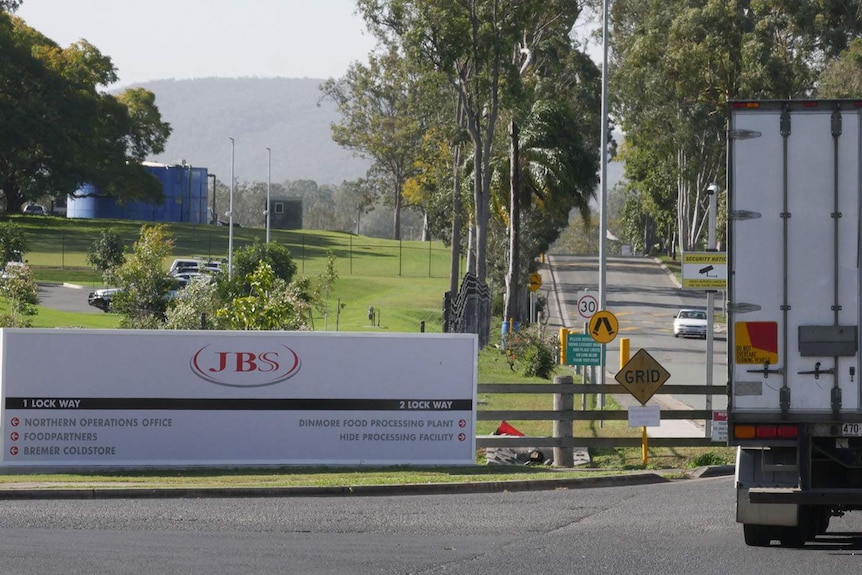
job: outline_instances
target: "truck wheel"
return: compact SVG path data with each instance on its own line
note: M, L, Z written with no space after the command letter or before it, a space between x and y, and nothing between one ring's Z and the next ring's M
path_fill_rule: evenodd
M830 511L828 509L822 510L818 516L816 527L816 535L821 535L827 532L830 523L831 515Z
M780 535L779 540L782 547L792 547L794 548L803 547L806 541L806 530L802 525L797 527L784 527Z
M773 538L776 538L772 528L767 526L750 524L743 524L744 538L746 545L751 546L760 547L769 546Z
M805 509L808 526L808 540L813 539L817 536L826 533L829 527L831 516L831 510L827 507L809 507Z

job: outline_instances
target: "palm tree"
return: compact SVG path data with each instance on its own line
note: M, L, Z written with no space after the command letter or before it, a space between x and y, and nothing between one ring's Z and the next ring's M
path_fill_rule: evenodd
M519 295L526 284L526 269L522 270L522 262L528 264L546 250L568 224L570 211L577 209L585 223L590 222L590 200L595 198L598 181L598 150L588 150L579 129L581 125L570 106L565 102L553 99L541 99L534 103L520 128L512 121L508 183L510 190L509 237L509 263L506 278L505 319L521 320ZM526 243L521 225L526 225Z

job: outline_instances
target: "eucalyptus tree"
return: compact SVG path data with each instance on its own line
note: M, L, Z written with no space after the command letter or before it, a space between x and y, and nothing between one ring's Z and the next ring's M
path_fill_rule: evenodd
M473 145L473 174L475 251L471 256L471 266L481 284L486 281L487 224L489 215L489 194L491 150L500 110L502 91L507 84L517 83L517 72L511 63L511 55L519 38L519 17L523 3L514 0L358 0L358 6L371 31L385 42L399 45L408 59L421 67L427 67L442 74L453 88L456 98L463 104L465 126Z
M473 203L468 270L474 273L480 285L485 285L487 278L487 249L490 206L491 153L502 101L506 92L516 90L520 79L512 61L512 54L519 40L521 15L526 3L515 0L358 0L358 7L370 30L384 43L398 46L412 64L441 74L452 88L463 113L464 126L472 143L472 165ZM475 315L478 319L480 346L488 342L490 325L489 310L477 301L478 306Z
M862 39L855 39L845 51L841 53L839 57L829 62L821 75L817 88L817 97L830 98L859 98L862 94Z
M860 2L799 2L795 0L700 0L617 0L613 6L613 31L614 68L611 93L614 97L614 108L628 141L627 175L634 193L645 194L652 200L638 203L656 212L649 214L657 221L667 221L665 210L673 210L678 246L687 250L702 240L708 205L705 189L711 183L723 184L726 112L726 101L738 98L797 98L810 96L822 67L860 33ZM674 203L665 202L669 193L677 199Z
M415 71L410 68L396 46L390 44L382 52L370 54L368 64L353 63L344 77L327 81L320 87L324 94L335 102L341 115L341 122L332 125L332 136L334 141L371 159L373 164L368 174L378 174L377 180L388 188L393 208L393 239L401 239L401 218L403 186L413 172L424 127L416 102L420 99L420 80Z
M634 164L627 171L628 179L639 192L653 198L644 205L671 209L675 216L676 242L682 249L691 249L696 242L702 223L706 221L706 187L719 178L723 165L724 144L722 107L729 94L736 93L741 69L741 58L737 44L742 32L735 11L717 6L711 11L684 1L622 0L615 6L614 43L618 61L613 80L616 107ZM664 200L669 192L677 201L670 207Z
M336 213L338 229L359 235L361 231L362 216L371 212L374 208L374 204L378 196L376 187L366 179L360 179L342 182L336 193Z

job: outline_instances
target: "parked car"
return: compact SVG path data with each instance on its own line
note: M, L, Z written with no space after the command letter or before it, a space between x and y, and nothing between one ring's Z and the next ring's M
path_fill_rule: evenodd
M97 308L106 313L110 311L110 306L113 295L120 291L121 288L103 288L101 289L97 289L88 294L88 304Z
M214 274L219 272L221 268L220 262L212 260L192 259L184 259L180 258L174 260L168 271L168 275L176 277L185 274L198 274L205 273Z
M9 277L13 277L19 274L26 264L20 251L14 251L11 255L10 260L6 263L5 267L0 274L0 279L8 279Z
M208 273L204 272L179 272L181 273L176 273L171 276L184 283L179 286L180 288L185 287L193 281L195 280L209 282L213 280L213 276Z
M221 271L221 263L218 261L205 261L203 265L202 271L207 272L213 274L217 273Z
M102 310L107 313L111 311L111 303L113 296L122 290L122 288L101 288L93 291L88 294L88 304ZM210 280L209 274L196 273L181 273L170 277L171 283L165 296L165 300L169 301L177 298L181 290L188 286L194 277L198 276L202 276Z
M34 204L29 204L23 207L23 214L28 215L39 215L41 216L46 215L46 211L44 207L40 205Z
M200 272L203 265L202 261L198 259L188 259L178 258L173 261L168 271L168 275L175 276L182 273L195 273Z
M701 337L705 339L707 334L707 316L705 310L691 309L682 309L674 316L673 325L673 329L674 337L685 336Z

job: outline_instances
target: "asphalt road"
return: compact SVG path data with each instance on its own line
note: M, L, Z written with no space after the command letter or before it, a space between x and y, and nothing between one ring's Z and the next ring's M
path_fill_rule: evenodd
M734 522L733 479L727 477L637 486L531 492L362 497L358 496L243 499L0 501L0 569L1 573L50 575L105 574L331 574L502 575L528 573L567 575L573 573L659 575L690 573L701 575L801 575L857 572L861 542L862 518L852 513L834 520L830 532L802 549L745 547L741 527Z
M607 383L614 383L613 376L619 369L620 339L629 338L631 355L642 348L672 374L667 383L701 385L706 383L707 366L706 345L704 339L674 338L672 331L673 316L678 309L687 307L706 308L706 294L702 291L680 289L669 272L654 259L633 256L608 258L606 268L606 309L614 313L619 323L619 336L607 345ZM557 314L568 328L575 329L587 322L577 312L577 299L586 294L598 296L599 266L595 256L552 256L550 268L559 301ZM727 343L723 327L719 326L714 335L714 351L712 361L713 384L722 385L727 381ZM705 397L681 395L678 399L697 409L705 409ZM726 397L714 395L712 409L725 409Z
M71 312L100 314L105 313L100 310L87 304L87 299L88 293L94 288L86 286L78 286L70 284L40 284L38 296L40 305L54 309Z

